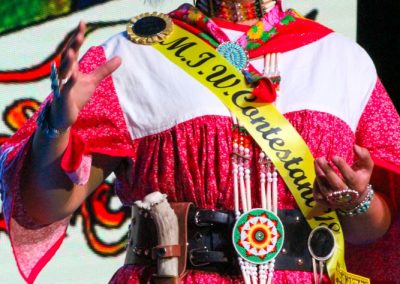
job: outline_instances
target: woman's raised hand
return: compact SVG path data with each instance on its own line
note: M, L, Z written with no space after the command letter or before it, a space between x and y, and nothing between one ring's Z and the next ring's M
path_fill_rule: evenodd
M61 85L60 96L58 99L54 99L51 106L50 122L53 127L60 130L69 128L77 119L79 113L88 101L101 81L117 69L121 63L120 57L115 57L103 64L92 72L88 74L81 73L78 68L78 61L79 51L83 43L85 34L86 27L85 23L80 22L75 33L72 37L67 47L62 54L61 64L59 70L59 79L67 82Z

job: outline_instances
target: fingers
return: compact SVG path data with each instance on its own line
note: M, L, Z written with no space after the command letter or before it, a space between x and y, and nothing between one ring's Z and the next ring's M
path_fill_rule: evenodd
M348 187L352 188L355 186L356 182L356 173L352 168L343 158L336 156L335 155L332 159L332 161L334 164L339 170L344 180Z
M331 160L333 164L329 164L325 157L315 159L315 164L316 178L314 186L314 196L316 201L321 204L340 208L351 203L348 199L355 201L363 198L363 194L367 193L366 189L371 177L373 166L373 162L368 150L359 146L353 146L357 161L350 166L342 157L334 156ZM334 170L337 168L338 172Z
M115 57L105 63L98 68L92 73L91 72L92 79L95 85L97 86L101 81L112 73L120 66L121 62L121 58L119 57Z
M77 55L75 54L73 50L69 49L67 49L65 53L62 56L62 60L59 69L58 73L59 75L59 79L64 79L69 77L71 73L71 69L73 64L76 60Z
M323 157L321 158L316 159L316 164L317 176L323 183L321 189L321 190L324 194L325 189L322 187L328 187L329 192L331 190L340 190L346 187L346 185L342 179L338 176L332 167L328 164L327 160ZM317 171L317 167L319 167L318 169ZM325 179L326 183L324 181Z
M78 78L79 74L79 65L77 61L71 63L69 77L68 81L65 85L63 91L63 92L69 89L74 85Z
M71 38L66 48L62 54L61 61L59 69L59 76L61 79L68 78L71 73L71 68L72 64L78 60L79 53L79 49L80 49L84 41L84 37L86 29L86 25L84 22L80 22L74 34Z
M330 186L325 174L321 167L320 167L318 159L315 162L316 178L315 182L317 183L314 185L318 185L319 191L323 194L325 195L329 193L329 191L328 189Z
M315 201L320 204L328 208L330 205L327 201L324 194L321 191L321 187L318 181L318 178L317 178L314 183L313 190L313 196Z
M331 202L330 198L334 192L338 192L342 190L347 187L345 182L343 180L334 170L328 163L325 158L318 158L315 162L316 178L313 189L314 197L315 201L320 204L327 208L335 208L339 205L335 202ZM350 168L345 162L338 159L339 158L335 158L331 160L336 160L335 166L337 162L343 169L349 170L347 169Z
M69 44L69 48L73 49L76 53L78 53L80 48L81 47L84 40L86 29L86 25L85 23L81 21L78 25L75 34L72 38Z

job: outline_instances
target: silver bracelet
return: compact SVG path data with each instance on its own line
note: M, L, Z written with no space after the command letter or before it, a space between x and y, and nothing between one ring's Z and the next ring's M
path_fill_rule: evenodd
M373 186L369 184L367 188L367 194L363 201L362 200L359 204L352 208L348 209L338 209L336 210L339 215L344 216L356 216L361 214L367 212L371 205L372 200L374 196L374 191L372 187Z

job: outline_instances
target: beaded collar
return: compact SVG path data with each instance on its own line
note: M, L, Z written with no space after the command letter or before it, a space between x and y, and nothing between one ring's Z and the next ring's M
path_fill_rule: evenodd
M217 0L198 0L195 5L203 12L208 15L226 20L232 22L236 22L261 18L264 14L261 0L239 0L235 1Z
M250 58L255 58L263 55L267 53L278 52L286 52L303 46L318 40L332 32L332 30L313 21L304 18L292 10L282 11L280 4L277 4L270 12L266 14L254 25L247 28L247 30L237 41L241 46L249 52ZM229 39L221 29L220 27L221 20L218 24L199 9L189 4L183 4L177 9L168 14L174 19L175 23L195 34L212 46L217 47L222 43L229 41ZM226 21L225 24L237 25L237 24Z
M237 41L243 48L249 51L257 49L276 35L280 33L282 29L296 21L294 12L290 10L286 11L282 11L277 4L269 13L265 15L254 25L248 28L248 31L241 36ZM171 12L170 15L172 18L177 19L197 28L206 33L196 33L201 37L207 40L212 45L216 47L220 44L229 41L229 39L216 23L199 9L188 4L184 4L176 10Z

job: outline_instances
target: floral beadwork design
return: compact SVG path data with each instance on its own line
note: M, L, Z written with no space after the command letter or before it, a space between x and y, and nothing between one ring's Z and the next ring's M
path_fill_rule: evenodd
M247 31L246 36L246 50L252 50L260 47L269 40L280 32L281 28L290 24L296 21L295 16L288 14L282 18L276 26L269 27L271 26L264 21L260 21L254 25Z

